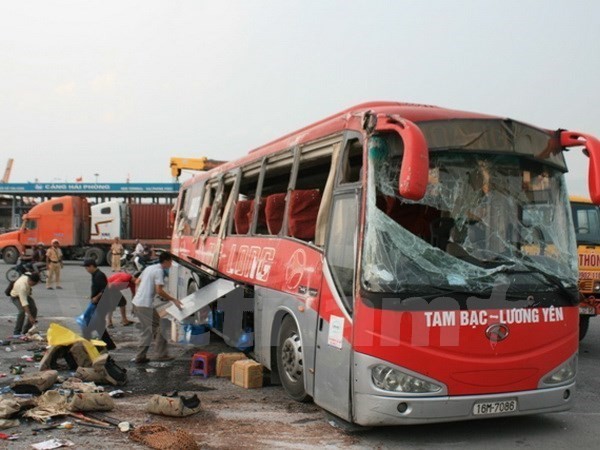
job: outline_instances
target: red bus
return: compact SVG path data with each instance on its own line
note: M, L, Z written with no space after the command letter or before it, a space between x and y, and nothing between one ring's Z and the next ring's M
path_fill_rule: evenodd
M577 250L565 179L566 167L562 152L569 146L584 146L590 159L590 188L592 201L600 203L599 141L592 136L562 130L550 131L509 119L416 104L377 102L355 106L283 137L184 183L179 196L172 250L179 264L173 269L179 296L203 288L204 305L219 297L218 305L212 304L213 328L233 342L242 334L254 336L253 355L292 398L300 401L312 398L316 404L344 420L361 425L411 424L557 411L571 407L575 386L578 344ZM221 290L220 282L231 282L231 289Z

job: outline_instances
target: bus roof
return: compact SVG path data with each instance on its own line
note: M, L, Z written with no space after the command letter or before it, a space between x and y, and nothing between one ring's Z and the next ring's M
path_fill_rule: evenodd
M438 120L465 119L501 119L500 117L489 115L443 108L436 106L421 104L396 102L377 101L360 104L337 113L286 135L250 151L246 156L219 166L208 173L212 174L223 173L248 162L256 160L273 153L348 129L361 130L361 114L369 110L376 114L394 114L414 122L418 122ZM184 186L192 184L199 179L206 178L206 173L202 173L185 182Z

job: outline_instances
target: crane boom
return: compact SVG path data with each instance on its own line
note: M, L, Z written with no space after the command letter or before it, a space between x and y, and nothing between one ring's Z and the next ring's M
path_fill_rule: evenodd
M220 165L225 163L227 161L221 161L209 159L207 157L195 158L190 158L172 157L170 160L170 165L172 174L175 180L178 179L183 169L192 170L205 171L210 170Z
M8 183L12 169L13 164L14 160L13 158L9 158L7 163L3 178L2 177L1 183Z

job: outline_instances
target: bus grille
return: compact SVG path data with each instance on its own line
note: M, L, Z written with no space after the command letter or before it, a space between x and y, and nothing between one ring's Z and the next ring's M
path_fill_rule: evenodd
M579 290L582 292L592 292L593 290L593 286L594 280L580 280L579 285Z

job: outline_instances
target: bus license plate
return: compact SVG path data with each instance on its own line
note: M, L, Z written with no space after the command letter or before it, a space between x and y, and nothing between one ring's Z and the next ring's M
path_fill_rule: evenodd
M580 314L587 315L594 315L595 313L595 308L591 306L580 306L579 309Z
M517 411L518 407L517 400L503 400L505 401L485 402L475 403L473 407L473 415L486 415L507 414L512 413Z

